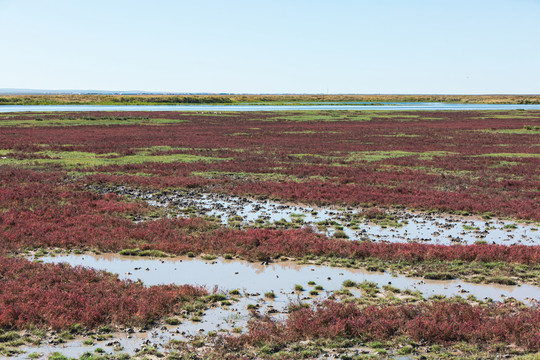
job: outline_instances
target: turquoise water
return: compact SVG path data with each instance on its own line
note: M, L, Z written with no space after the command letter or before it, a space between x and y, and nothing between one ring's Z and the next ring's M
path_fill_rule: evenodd
M185 111L208 112L239 111L288 111L311 110L377 110L394 111L417 110L429 110L433 111L448 110L516 110L520 109L529 110L540 110L540 104L531 105L509 104L466 104L444 103L388 103L371 105L361 104L346 104L340 105L324 104L302 105L0 105L0 112L35 112L58 111L70 112L77 111Z

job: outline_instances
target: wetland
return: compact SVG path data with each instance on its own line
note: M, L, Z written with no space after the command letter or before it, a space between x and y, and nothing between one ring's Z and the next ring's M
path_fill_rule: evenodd
M308 111L240 111L202 110L185 112L149 111L90 111L0 113L0 355L14 358L79 359L328 358L362 359L369 358L507 358L534 359L540 349L540 268L538 131L540 114L537 110L441 111L429 104L424 111L404 111L411 104L394 106L402 111L358 110L321 110L313 103Z

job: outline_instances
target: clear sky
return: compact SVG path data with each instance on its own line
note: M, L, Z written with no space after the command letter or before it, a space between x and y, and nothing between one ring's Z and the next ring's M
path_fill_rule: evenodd
M0 0L0 88L133 90L194 92L311 93L540 93L540 0L269 0L265 1L251 0L206 1L202 0Z

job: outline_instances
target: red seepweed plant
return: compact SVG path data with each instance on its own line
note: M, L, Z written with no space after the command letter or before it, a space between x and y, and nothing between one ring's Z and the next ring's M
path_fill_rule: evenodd
M382 306L374 305L362 307L353 303L345 303L327 300L313 308L299 307L291 313L286 320L282 322L266 318L253 319L249 324L246 334L236 337L227 337L226 346L231 349L238 349L247 345L257 345L268 343L283 345L306 340L325 339L357 339L363 341L386 341L402 336L424 344L449 344L464 342L485 346L497 343L513 344L524 348L529 351L540 351L540 309L536 306L526 308L510 303L495 303L488 305L473 305L466 302L444 301L431 301L426 303Z
M143 326L179 310L181 305L186 302L207 294L206 290L200 287L186 285L182 286L165 285L146 287L140 284L125 280L119 280L116 275L80 267L73 267L63 264L45 264L33 263L28 260L0 257L0 329L20 329L32 327L62 329L78 324L88 328L93 328L104 324L134 326Z

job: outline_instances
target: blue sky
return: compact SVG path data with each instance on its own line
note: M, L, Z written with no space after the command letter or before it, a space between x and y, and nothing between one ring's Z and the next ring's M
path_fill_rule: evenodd
M193 92L308 93L540 93L540 0L382 0L376 1L316 0L230 1L134 0L0 0L0 88L136 90Z

